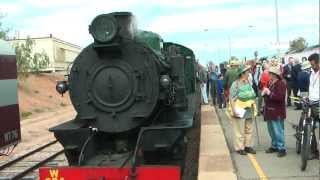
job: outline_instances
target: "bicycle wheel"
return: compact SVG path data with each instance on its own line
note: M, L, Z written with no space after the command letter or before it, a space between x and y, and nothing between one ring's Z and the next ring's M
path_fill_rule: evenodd
M302 144L301 149L301 170L303 171L305 170L307 166L307 162L310 154L311 148L311 133L312 129L311 124L305 124L303 134Z
M301 153L302 136L303 127L303 123L305 116L305 115L302 111L300 118L300 120L298 126L295 127L296 131L295 138L296 136L296 153L299 154Z

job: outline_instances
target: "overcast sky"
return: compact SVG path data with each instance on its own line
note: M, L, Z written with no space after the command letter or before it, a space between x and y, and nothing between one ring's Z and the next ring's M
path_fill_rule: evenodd
M203 65L210 60L218 62L228 59L231 49L231 54L240 58L252 58L255 50L259 51L259 56L266 56L276 53L275 43L276 41L275 0L152 0L40 0L0 0L0 12L5 13L4 26L12 28L12 35L17 30L22 38L28 35L35 37L47 36L51 33L56 37L84 47L93 41L88 32L88 26L96 15L116 11L130 11L137 16L139 29L150 30L160 34L164 40L180 43L193 49ZM310 46L318 44L319 36L319 0L278 0L281 52L285 52L288 48L289 41L301 36L305 38Z

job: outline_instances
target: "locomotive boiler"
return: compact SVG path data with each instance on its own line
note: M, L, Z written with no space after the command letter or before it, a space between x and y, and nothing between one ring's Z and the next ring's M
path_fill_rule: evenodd
M67 80L58 82L56 88L60 94L69 91L71 101L77 114L74 119L50 129L58 140L63 146L70 166L83 167L106 167L129 168L129 174L132 179L139 176L139 168L157 165L177 167L181 173L185 169L188 143L193 139L187 136L198 120L200 105L199 90L196 75L197 67L194 54L191 49L175 43L166 42L156 33L137 29L134 16L129 12L117 12L96 16L89 27L89 31L95 41L83 49L74 62L67 76Z

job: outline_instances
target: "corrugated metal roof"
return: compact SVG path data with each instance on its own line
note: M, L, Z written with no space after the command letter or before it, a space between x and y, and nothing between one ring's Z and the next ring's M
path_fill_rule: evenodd
M0 39L0 54L3 55L15 55L15 51L13 47L11 47L11 45L6 41Z

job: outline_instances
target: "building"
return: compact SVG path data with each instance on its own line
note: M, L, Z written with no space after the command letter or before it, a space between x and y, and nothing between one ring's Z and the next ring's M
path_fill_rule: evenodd
M311 54L316 53L320 53L320 45L313 45L315 46L311 46L301 50L297 50L289 52L286 53L284 57L286 63L287 63L289 58L291 57L300 61L301 62L305 61Z
M34 53L38 52L39 53L45 51L49 58L49 64L48 68L43 70L44 71L53 71L51 72L60 71L66 71L69 64L72 63L79 53L81 52L82 48L79 46L54 37L50 34L48 37L44 37L30 38L35 41L35 45L33 49ZM26 39L10 39L12 40L8 40L12 45L17 44L24 43Z

